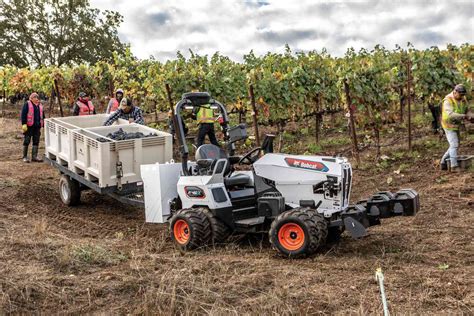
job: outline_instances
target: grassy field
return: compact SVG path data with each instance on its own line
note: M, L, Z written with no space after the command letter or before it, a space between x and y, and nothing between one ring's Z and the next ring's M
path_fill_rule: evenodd
M21 137L17 120L0 117L0 305L0 314L41 312L45 313L170 314L174 313L191 314L381 314L382 309L378 286L374 277L376 267L384 270L387 296L392 314L472 314L474 302L473 256L474 216L474 173L472 169L458 176L437 170L435 163L447 146L446 141L419 129L412 153L406 152L399 143L382 148L383 159L374 161L372 148L365 151L361 166L354 171L352 202L381 190L394 190L407 187L417 190L421 197L421 211L415 217L387 219L380 226L372 227L369 236L353 241L346 233L339 244L328 246L310 258L295 260L284 259L272 250L265 235L235 236L224 246L183 253L173 248L166 225L145 224L143 210L126 207L111 199L91 192L84 193L81 206L69 208L62 205L57 192L58 172L45 164L21 163ZM309 139L296 139L298 128L290 126L283 140L283 150L333 153L346 150L350 145L345 135L336 131L317 148ZM474 154L474 139L471 135L461 143L463 152ZM398 131L394 129L393 133L384 135L385 139L396 139Z

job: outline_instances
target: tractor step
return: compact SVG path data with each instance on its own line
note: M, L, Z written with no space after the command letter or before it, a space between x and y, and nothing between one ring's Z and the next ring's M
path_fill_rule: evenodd
M244 207L236 209L233 210L233 216L236 221L242 220L244 219L253 218L257 216L257 210L255 206L251 206L247 207Z
M265 220L265 218L264 216L260 216L260 217L249 218L247 219L239 220L235 222L236 227L243 228L247 228L258 225L263 224Z

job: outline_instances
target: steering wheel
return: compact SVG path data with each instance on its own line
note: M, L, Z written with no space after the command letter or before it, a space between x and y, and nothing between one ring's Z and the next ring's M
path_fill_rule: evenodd
M254 163L258 157L262 148L260 147L256 147L244 155L238 162L239 165L243 164L247 164L250 165ZM248 162L246 163L243 162Z

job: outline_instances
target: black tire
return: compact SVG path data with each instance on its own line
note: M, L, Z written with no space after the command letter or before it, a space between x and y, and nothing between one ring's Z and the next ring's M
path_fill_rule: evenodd
M59 181L59 194L61 199L63 203L69 206L74 206L80 203L81 192L79 182L76 180L72 179L68 176L63 174Z
M328 232L327 223L323 216L319 214L313 209L301 207L287 211L281 214L272 222L269 234L269 238L272 245L275 249L285 256L290 257L300 257L310 255L316 252L321 246L325 244Z
M182 250L191 250L205 246L210 242L212 234L211 224L208 218L201 208L192 208L188 209L183 209L179 211L171 218L170 225L170 232L171 238L177 247Z
M223 222L212 214L212 213L209 209L205 208L203 208L203 210L210 222L212 230L212 236L211 240L213 245L217 244L224 243L227 239L230 236L231 232L230 228Z

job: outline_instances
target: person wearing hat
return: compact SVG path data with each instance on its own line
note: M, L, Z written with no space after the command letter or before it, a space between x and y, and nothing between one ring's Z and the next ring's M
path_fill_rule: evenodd
M115 112L119 107L121 100L123 99L124 93L122 89L117 89L115 93L115 97L110 99L110 100L107 107L106 114L110 114L111 112Z
M41 129L44 125L45 116L42 104L40 102L39 97L37 93L33 93L29 96L29 100L24 104L21 113L22 131L24 135L23 148L23 162L29 163L28 154L28 147L33 137L32 156L31 161L36 162L42 162L42 159L38 158L38 148L40 140Z
M459 128L464 120L473 120L474 117L468 113L468 107L466 97L466 89L462 84L458 84L450 94L446 95L442 103L441 116L441 125L445 132L446 137L449 144L449 148L441 159L440 164L442 170L448 170L448 158L450 163L450 170L453 172L459 172L459 168L457 158L457 152L459 145Z
M73 113L74 116L91 115L96 114L96 112L93 104L89 99L89 98L85 92L80 92L77 100L74 106Z
M142 111L139 107L133 105L131 98L123 98L120 103L120 107L114 112L110 115L108 119L104 122L104 126L108 126L112 124L119 119L123 119L127 120L131 123L136 123L144 125L145 123L143 116Z

